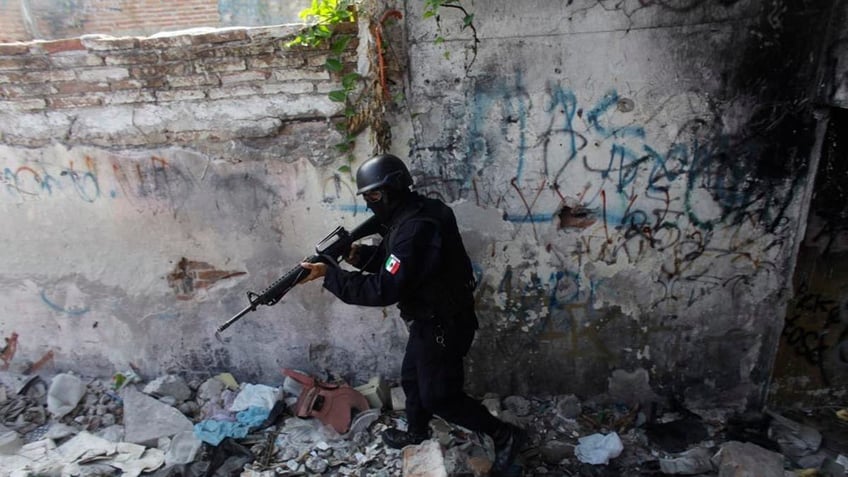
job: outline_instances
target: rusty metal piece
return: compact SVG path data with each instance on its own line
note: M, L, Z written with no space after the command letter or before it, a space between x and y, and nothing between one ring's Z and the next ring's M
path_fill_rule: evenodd
M54 352L50 349L44 356L34 363L27 368L24 374L32 374L36 372L46 365L49 362L53 360L54 356Z
M9 338L5 338L6 344L4 348L0 352L0 360L4 361L0 369L5 370L9 368L10 363L13 358L16 351L17 346L18 342L18 335L16 332L12 332L11 336Z
M282 371L284 375L293 379L303 386L294 408L295 415L302 418L309 417L315 417L341 434L347 433L350 428L352 418L356 413L368 410L370 406L366 398L362 394L346 384L330 384L321 382L310 376L293 370L284 368Z

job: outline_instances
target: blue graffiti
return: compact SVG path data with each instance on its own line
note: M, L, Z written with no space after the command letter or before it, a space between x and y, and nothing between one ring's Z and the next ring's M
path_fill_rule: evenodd
M86 307L82 308L74 307L65 308L55 303L48 298L45 291L41 290L40 296L43 302L49 307L55 311L66 314L72 316L80 316L88 312L90 308Z
M100 188L97 177L90 171L83 172L77 171L72 168L60 168L57 178L42 166L37 170L29 166L21 166L14 169L6 167L3 172L3 182L10 197L16 200L23 200L45 196L52 196L55 191L71 190L81 199L86 202L93 202L100 197Z

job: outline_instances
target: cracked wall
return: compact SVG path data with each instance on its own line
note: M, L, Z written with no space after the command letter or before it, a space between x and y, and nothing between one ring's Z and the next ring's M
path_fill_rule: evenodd
M262 307L228 331L230 342L224 346L213 338L216 327L248 305L247 291L260 292L312 250L313 244L340 223L350 228L363 219L360 210L329 205L340 184L335 144L341 140L336 125L342 107L327 97L340 81L324 68L330 49L286 48L299 29L298 25L173 33L144 38L89 35L74 39L0 44L0 162L0 210L7 225L1 236L13 249L1 259L0 334L16 337L9 365L16 369L51 368L106 376L133 367L151 375L167 371L206 374L227 369L244 379L279 380L282 366L368 379L372 373L392 374L402 342L392 319L365 320L366 312L332 304L318 289L303 289L274 308ZM345 51L343 73L354 70L357 61L356 40Z
M440 19L444 43L433 43L433 24L410 22L412 128L415 139L409 150L417 180L430 195L461 202L459 223L469 223L466 237L474 249L479 277L478 302L484 328L472 354L471 379L475 388L605 395L615 373L646 370L654 393L693 406L757 407L763 402L779 340L799 241L803 230L823 133L815 92L824 51L831 55L828 87L838 87L844 49L827 37L837 2L692 1L666 2L577 0L557 3L503 1L474 10L474 30L463 28L462 13L444 11ZM485 223L475 216L482 210L498 209ZM493 356L511 356L507 365Z
M410 1L392 35L390 93L405 100L391 106L394 152L408 158L418 189L453 204L480 283L476 293L481 329L468 361L469 388L474 392L563 393L619 399L623 377L632 376L645 400L677 399L688 406L755 407L763 403L780 337L825 130L813 98L841 98L843 47L827 33L834 1L690 1L665 2L584 0L557 3L496 0L474 11L473 28L463 28L461 12L445 9L438 25ZM50 352L49 366L109 374L133 364L146 373L232 371L242 379L278 382L282 366L364 382L374 373L396 379L406 332L394 308L378 310L347 306L315 287L295 288L279 305L261 308L229 329L229 344L212 339L214 328L247 305L246 291L261 291L310 251L313 244L339 223L349 228L363 221L365 210L332 145L340 140L333 123L342 112L327 96L339 80L323 72L327 50L291 51L280 46L295 31L286 26L141 38L88 36L71 40L0 45L0 156L4 170L0 209L9 226L0 233L15 252L4 255L0 292L0 333L18 333L15 359L36 363ZM374 44L365 36L347 58L347 70L368 68L364 50ZM355 150L358 161L372 153L365 133ZM200 267L218 280L198 286ZM407 65L406 77L397 76L396 65Z

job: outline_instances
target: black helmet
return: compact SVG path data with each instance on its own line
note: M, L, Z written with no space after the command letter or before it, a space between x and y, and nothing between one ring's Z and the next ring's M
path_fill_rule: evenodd
M357 194L361 194L376 189L390 189L400 191L408 190L413 183L411 175L407 167L401 159L391 154L382 154L373 157L364 162L358 169L356 174Z

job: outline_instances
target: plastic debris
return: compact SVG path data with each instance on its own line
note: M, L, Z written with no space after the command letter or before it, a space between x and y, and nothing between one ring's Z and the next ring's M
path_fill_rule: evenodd
M580 462L596 465L599 464L608 464L610 459L618 457L623 450L623 445L617 433L613 432L605 435L599 433L579 438L578 440L579 444L575 449L575 455Z
M71 374L59 374L52 379L47 395L47 410L56 417L60 418L67 414L75 408L85 393L86 387L80 378Z
M112 388L117 391L121 389L128 384L135 383L140 381L139 377L134 371L130 370L130 371L119 372L114 374L112 377Z

